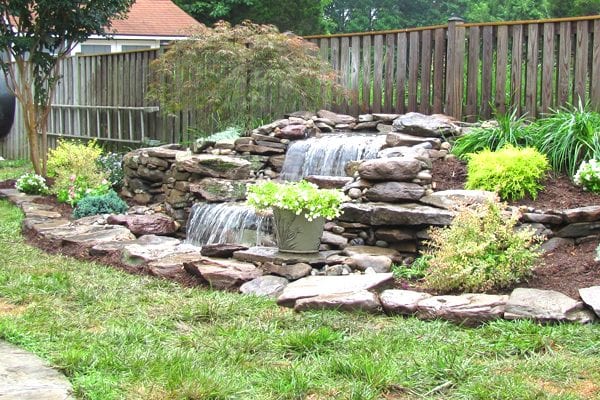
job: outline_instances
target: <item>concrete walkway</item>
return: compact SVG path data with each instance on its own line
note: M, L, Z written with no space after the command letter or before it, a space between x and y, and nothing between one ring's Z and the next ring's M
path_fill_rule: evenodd
M0 400L73 400L71 385L65 377L57 371L51 368L40 358L5 342L0 341Z

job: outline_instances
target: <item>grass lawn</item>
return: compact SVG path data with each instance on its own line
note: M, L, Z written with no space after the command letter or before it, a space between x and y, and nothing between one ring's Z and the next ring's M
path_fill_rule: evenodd
M0 181L10 179L16 179L26 172L32 172L33 170L31 163L27 160L5 160L0 162Z
M132 276L106 266L43 253L25 244L19 233L22 213L6 201L0 201L0 338L38 354L63 371L72 382L79 398L90 399L426 399L600 399L600 324L584 326L571 324L544 326L525 321L515 322L497 321L476 329L460 327L446 322L331 312L310 312L298 314L278 306L271 300L198 288L184 288L170 282L148 277Z

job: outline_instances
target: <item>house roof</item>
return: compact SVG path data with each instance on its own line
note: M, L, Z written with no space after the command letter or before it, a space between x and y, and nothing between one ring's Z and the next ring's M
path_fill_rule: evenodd
M187 36L185 32L195 27L197 27L201 24L181 9L170 0L136 0L125 19L112 20L112 27L108 30L113 34L123 35L150 36Z

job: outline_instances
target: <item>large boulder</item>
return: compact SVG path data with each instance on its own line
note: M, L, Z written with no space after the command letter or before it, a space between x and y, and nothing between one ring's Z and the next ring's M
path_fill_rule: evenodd
M215 260L208 258L204 258L200 261L194 262L185 262L184 267L187 272L197 277L214 288L220 290L237 290L242 284L253 280L263 275L262 271L252 264L226 260Z
M154 213L156 214L140 215L110 215L107 219L107 223L115 225L125 225L131 232L137 236L153 234L156 235L170 235L174 233L178 230L178 224L170 217L161 213Z
M295 311L319 310L326 309L331 309L345 311L358 311L374 313L381 311L381 305L376 294L365 290L360 291L336 294L321 295L297 300L294 307Z
M278 297L289 282L288 280L282 277L270 275L264 275L240 285L240 292L246 294L252 294L258 296L262 296L276 298Z
M404 182L382 182L374 185L368 189L365 195L370 201L392 202L415 201L420 199L425 194L425 189L421 186L417 184Z
M584 308L583 302L575 300L557 291L525 288L516 288L511 294L506 306L504 317L507 319L520 319L524 318L531 319L542 322L556 322L565 321L587 323L594 320L594 315L591 311Z
M471 325L478 324L487 321L502 318L508 298L508 296L502 295L476 294L465 294L457 296L435 296L423 299L417 304L417 313L419 317L425 319L440 318Z
M386 137L386 144L388 147L405 146L410 146L421 145L425 143L431 144L431 147L435 149L439 149L441 145L441 139L439 138L416 136L398 132L389 132Z
M411 315L416 313L418 303L423 300L431 297L431 295L426 293L407 290L394 289L390 289L382 292L379 297L384 310L388 314L392 315L396 314L405 315Z
M251 166L250 162L242 159L226 156L203 154L199 154L187 158L182 161L177 163L178 168L188 172L195 173L208 177L229 179L234 180L242 180L250 178Z
M418 174L423 168L422 162L416 159L400 157L391 157L389 158L384 158L368 160L360 164L358 168L358 172L361 178L374 181L410 181L418 176Z
M197 182L194 182L189 185L189 191L197 197L201 198L209 202L219 202L244 200L246 196L246 187L248 183L247 181L239 181L214 178L205 178Z
M459 127L455 124L453 119L447 116L441 115L426 115L415 112L410 112L399 117L393 121L393 126L395 131L417 136L428 137L446 137L458 134L460 131Z

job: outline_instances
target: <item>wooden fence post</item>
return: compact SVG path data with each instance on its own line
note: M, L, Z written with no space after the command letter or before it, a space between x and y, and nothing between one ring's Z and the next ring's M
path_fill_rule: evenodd
M445 113L458 119L462 118L463 97L464 75L465 36L464 21L458 17L451 17L448 21L447 48L446 71L446 104Z

